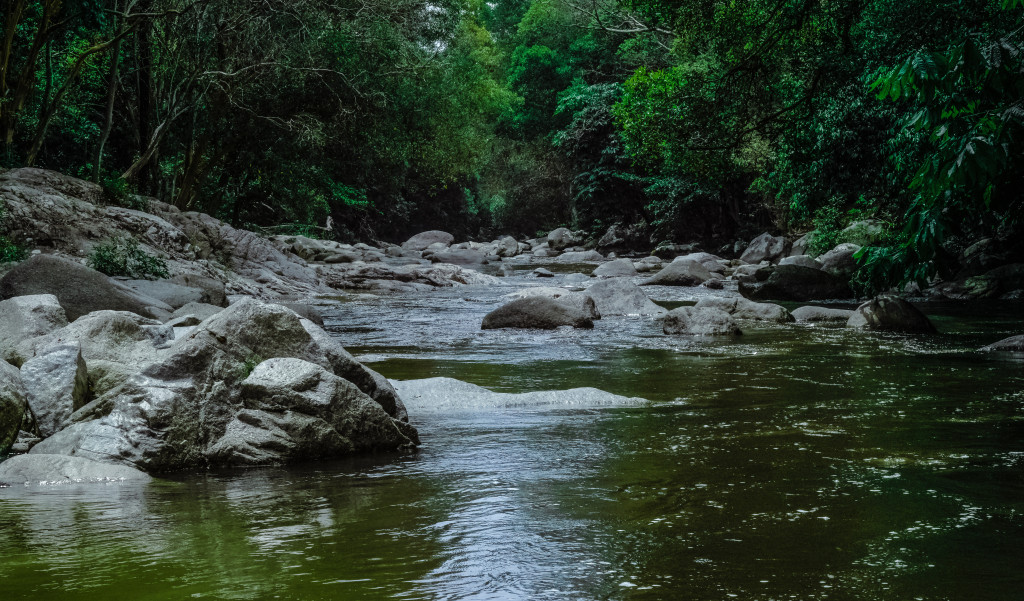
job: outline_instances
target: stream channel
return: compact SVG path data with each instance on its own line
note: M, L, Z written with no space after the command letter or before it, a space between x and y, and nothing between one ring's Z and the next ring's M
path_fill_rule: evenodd
M353 295L321 305L329 331L359 358L391 379L452 377L505 393L590 386L650 402L618 407L473 407L447 412L409 412L423 440L420 452L287 467L172 475L146 485L70 485L0 489L0 600L362 599L457 600L1020 600L1024 585L1024 355L978 352L983 345L1023 331L1021 303L921 304L941 334L914 337L802 324L749 326L733 341L664 336L654 318L612 317L598 321L594 330L480 331L481 318L511 292L528 285L556 285L558 281L531 279L523 271L492 286L471 286L400 296ZM736 294L699 288L647 288L650 297L672 308L704 294Z

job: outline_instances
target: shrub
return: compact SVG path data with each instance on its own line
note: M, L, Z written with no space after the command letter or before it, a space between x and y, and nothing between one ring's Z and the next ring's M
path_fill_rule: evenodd
M165 278L169 276L166 264L164 260L148 254L139 247L138 241L130 237L124 237L114 239L95 247L89 257L88 262L91 267L110 276L124 276L136 279L152 279Z
M104 177L101 182L104 199L107 203L123 207L141 211L148 211L149 204L145 197L134 194L131 192L127 181L118 176Z

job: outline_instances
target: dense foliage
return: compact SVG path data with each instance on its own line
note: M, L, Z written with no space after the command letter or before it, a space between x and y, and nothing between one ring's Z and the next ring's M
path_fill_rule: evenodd
M1021 225L1022 19L1024 4L1015 0L453 0L11 0L4 3L0 68L0 118L6 166L36 165L60 170L101 182L113 202L133 202L137 192L250 227L339 237L399 239L415 231L438 226L459 235L532 234L565 224L599 235L612 224L630 225L640 246L671 240L723 245L770 229L798 233L814 230L816 248L832 243L852 221L874 219L886 227L862 254L864 286L878 288L942 273L966 243L986 235L1010 244Z

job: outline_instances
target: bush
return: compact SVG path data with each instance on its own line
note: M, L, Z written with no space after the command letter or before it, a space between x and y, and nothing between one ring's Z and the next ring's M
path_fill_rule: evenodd
M27 257L27 250L24 248L12 242L4 236L0 236L0 263L23 261Z
M150 255L140 248L138 241L130 237L115 238L94 248L88 259L89 266L109 276L123 276L138 279L152 279L165 278L169 276L168 270L164 260Z
M104 199L107 203L123 207L141 211L148 211L149 204L145 197L138 195L132 193L130 189L127 181L117 176L110 176L102 179L101 183Z

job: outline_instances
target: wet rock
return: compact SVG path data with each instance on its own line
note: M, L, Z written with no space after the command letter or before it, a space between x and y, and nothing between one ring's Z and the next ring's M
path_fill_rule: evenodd
M64 309L60 305L56 296L47 294L16 297L0 302L0 359L20 364L14 349L22 341L44 335L67 325L67 321Z
M821 263L808 255L793 255L783 258L779 263L779 265L794 265L816 269L821 269L822 267Z
M554 409L565 408L581 408L615 406L634 406L646 404L645 399L624 397L592 388L579 388L568 390L531 392L517 394L499 393L465 382L449 378L432 378L420 380L395 381L394 384L416 414L465 410L525 407L533 409L547 407Z
M584 292L571 291L564 288L552 287L531 287L506 296L512 300L524 298L537 297L551 298L570 305L587 315L594 320L599 320L602 316L597 307L594 300Z
M704 252L696 252L680 256L673 259L673 263L678 262L693 261L700 264L711 273L724 273L726 269L725 262L722 258L710 253Z
M644 281L639 285L693 286L699 285L712 277L711 273L699 263L692 261L673 261L652 277Z
M544 268L536 268L532 273L537 277L552 278L555 274L548 270Z
M660 316L667 313L666 309L652 302L643 291L628 278L613 278L596 282L585 291L586 295L593 299L598 311L604 316L621 315L651 315Z
M561 253L550 248L546 243L545 243L533 248L532 252L533 256L540 258L545 258L558 256Z
M519 254L519 244L512 236L506 236L499 239L496 243L494 252L500 257L512 257Z
M599 277L629 277L636 276L638 273L631 260L623 258L614 260L599 266L593 271L593 275Z
M287 301L279 301L276 303L293 311L300 317L316 324L321 327L325 326L322 314L316 306L306 303Z
M693 307L681 307L668 313L665 317L663 327L664 333L674 335L711 336L730 336L743 334L732 317L722 310L710 307L701 308Z
M23 417L28 408L27 397L21 375L17 368L4 361L0 361L0 455L6 454L18 436Z
M855 244L849 243L842 243L818 258L822 270L838 277L848 279L857 271L858 267L854 254L859 251L861 247Z
M137 293L102 274L79 263L55 256L39 254L34 256L15 267L0 280L0 296L6 299L19 296L50 294L56 297L70 321L90 312L104 310L128 311L145 316L152 316L149 307L156 307L170 312L174 309L160 301Z
M482 322L482 329L517 328L550 329L566 326L577 328L593 328L593 320L588 314L578 308L551 298L538 296L515 300L487 314Z
M852 310L840 309L812 306L805 306L795 309L791 314L797 322L828 322L841 323L845 324L854 313Z
M671 260L679 256L691 253L697 250L697 244L676 244L668 242L662 242L653 250L651 254L664 260Z
M591 250L589 251L572 251L563 253L558 256L558 263L572 263L595 262L605 261L605 257L596 251Z
M480 266L488 263L487 256L483 253L479 251L468 249L458 249L438 252L434 253L431 257L431 261L435 263L443 263L464 266Z
M770 300L783 300L802 301L851 298L853 294L846 281L824 271L795 265L764 267L751 276L747 276L739 280L739 292L745 297L755 301Z
M581 241L580 237L568 229L563 227L554 230L549 233L547 237L547 243L550 249L557 251L562 251L568 248L578 245Z
M81 457L74 457L62 455L36 454L14 456L0 464L0 481L12 484L48 485L76 483L148 482L152 480L151 476L129 466L100 462Z
M421 251L425 250L433 244L439 244L446 248L454 241L454 236L446 232L435 230L431 230L413 236L401 245L402 249L409 250Z
M1024 335L1018 335L1006 338L981 348L982 351L997 351L1020 352L1024 352Z
M792 247L792 243L784 237L778 236L772 236L767 233L763 233L752 241L741 255L740 259L747 263L757 263L766 260L772 263L777 263L784 257L789 255Z
M757 303L741 297L708 296L699 300L695 306L697 309L714 308L730 314L734 319L783 323L795 321L793 317L783 306L771 303Z
M44 438L50 436L69 424L72 413L86 403L88 392L88 373L86 364L82 357L80 344L61 344L47 349L25 363L20 370L29 406L36 418L39 432Z
M935 327L925 315L910 303L898 297L891 295L881 295L861 305L856 309L847 322L847 327L881 331L908 333L937 333Z

